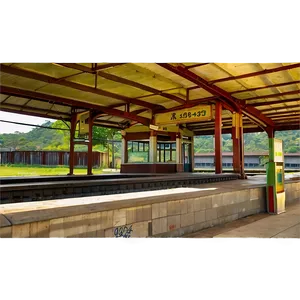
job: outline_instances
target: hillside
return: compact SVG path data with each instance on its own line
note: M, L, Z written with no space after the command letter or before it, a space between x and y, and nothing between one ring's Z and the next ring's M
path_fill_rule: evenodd
M33 151L38 150L69 151L69 142L70 136L68 128L69 124L61 121L57 121L55 122L47 122L41 125L48 128L43 128L37 127L26 133L16 132L12 134L0 134L0 144L1 148L12 148L16 150ZM105 151L107 147L106 139L120 139L121 137L120 133L114 129L95 127L93 128L94 146L94 150ZM87 147L83 145L75 145L75 151L87 151Z
M248 133L244 134L244 148L245 152L268 151L268 135L264 132L257 133ZM283 131L275 133L275 138L282 139L284 147L284 152L289 153L293 153L300 152L300 130L293 130L291 131ZM214 143L213 136L203 136L199 137L195 137L195 152L214 152ZM223 142L223 146L222 150L225 152L232 152L232 142L230 133L222 135Z
M45 128L33 128L30 132L26 133L0 134L0 140L1 148L12 148L18 150L69 150L69 131L63 129L68 129L67 125L61 121L57 121L53 123L47 122L41 126L55 128L59 128L62 130L52 130ZM258 133L244 134L245 152L268 151L268 141L267 134L263 132ZM93 127L94 150L105 151L107 147L106 139L115 139L120 140L121 136L119 132L113 129ZM276 132L275 137L283 140L284 144L284 151L287 153L293 153L300 152L300 130L288 131ZM200 137L195 137L195 152L214 152L214 142L212 136L204 136ZM223 152L232 151L232 142L230 134L225 134L222 136L223 140ZM86 146L76 145L76 151L87 151Z

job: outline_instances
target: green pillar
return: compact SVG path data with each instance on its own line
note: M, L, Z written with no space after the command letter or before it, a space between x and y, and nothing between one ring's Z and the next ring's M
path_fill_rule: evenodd
M269 138L269 161L267 165L267 211L270 213L274 213L275 211L276 188L276 183L275 178L276 180L275 174L276 176L275 164L274 160L275 156L274 142L274 138Z
M269 161L267 167L267 211L271 214L277 214L281 213L285 211L285 203L284 180L284 157L282 145L282 141L277 139L273 137L269 137Z

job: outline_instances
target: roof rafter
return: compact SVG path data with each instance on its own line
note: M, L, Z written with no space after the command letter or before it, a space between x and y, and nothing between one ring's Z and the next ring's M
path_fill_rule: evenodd
M131 103L152 109L157 108L162 106L156 105L140 100L133 98L131 98L120 95L99 89L94 88L89 86L73 82L62 79L58 79L50 76L34 72L18 68L8 66L1 64L1 71L7 73L44 82L52 84L56 84L87 92L94 94L112 98L117 99L123 101L127 103Z
M298 64L294 64L280 67L276 68L268 69L256 72L249 73L241 75L236 76L232 76L215 80L210 81L209 83L212 84L233 80L241 79L250 77L263 75L281 71L287 70L300 67L300 63L296 63Z
M300 95L300 91L299 90L296 90L294 91L285 92L281 93L271 94L260 96L253 97L249 98L240 99L240 100L245 101L247 101L259 99L274 98L282 96L298 94Z
M75 100L67 98L59 97L42 93L25 90L3 86L0 86L0 93L3 94L16 96L38 100L46 100L54 102L61 103L60 102L68 104L72 106L87 108L97 110L111 115L120 117L136 121L145 125L150 125L150 120L146 118L135 115L128 112L124 112L119 110L110 108L103 106Z
M70 68L93 74L96 74L101 77L112 81L120 83L137 88L143 90L147 91L155 95L159 95L172 100L176 101L181 104L185 103L185 100L181 98L171 94L166 93L156 89L150 87L128 79L120 77L115 75L100 71L94 71L93 69L74 63L59 63L59 65ZM151 96L153 95L148 95Z
M260 111L253 107L245 107L243 104L242 107L239 100L233 97L227 92L220 88L219 87L210 85L208 82L197 75L181 66L180 65L176 67L172 65L163 63L159 63L159 65L174 73L187 79L194 83L203 88L215 96L219 96L221 100L232 107L233 107L235 111L239 111L242 109L243 111L259 121L269 126L273 127L274 125L273 121L269 118L263 115Z
M70 119L70 117L62 118L56 117L49 115L44 114L36 112L28 111L21 111L17 109L9 108L5 107L1 107L1 111L5 111L6 112L20 114L24 115L33 116L44 118L48 118L56 120L64 120L69 121Z
M231 96L232 95L240 93L250 92L264 89L271 88L279 87L284 86L295 84L300 84L300 81L290 81L292 82L288 82L276 84L264 86L258 87L242 90L231 92Z
M20 109L20 106L14 104L6 103L4 104L0 104L0 109L3 110L4 108L13 109L19 109L17 110L21 112L24 110L28 110L39 113L43 113L45 116L50 113L61 115L67 117L69 117L69 114L67 113L56 111L48 109L36 108L37 107L23 106L21 111Z
M271 101L256 103L247 103L246 107L247 106L256 106L254 107L263 106L274 105L278 104L289 103L296 102L300 101L300 98L293 98L291 99L287 99L281 100Z
M99 70L103 70L114 67L116 66L126 64L124 63L109 63L90 68L77 63L57 63L55 64L59 65L73 69L80 70L80 71L89 73L94 74Z

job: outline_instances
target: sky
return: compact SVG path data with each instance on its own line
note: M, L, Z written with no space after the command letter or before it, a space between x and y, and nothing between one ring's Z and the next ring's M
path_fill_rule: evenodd
M47 121L56 121L52 119L47 119L43 118L24 115L11 113L0 111L0 120L10 121L17 122L40 125ZM14 133L15 131L24 132L28 132L34 128L33 126L29 126L13 124L2 122L0 122L0 134L7 133Z

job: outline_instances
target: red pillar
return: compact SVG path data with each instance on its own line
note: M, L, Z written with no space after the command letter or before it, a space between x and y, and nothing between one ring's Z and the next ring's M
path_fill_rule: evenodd
M222 105L220 102L216 102L215 113L215 173L217 174L221 174L222 172Z
M242 179L246 179L247 177L245 173L244 166L244 146L243 129L242 120L242 116L241 114L241 118L240 135L240 149L241 165L241 177Z
M232 132L233 152L233 169L234 173L240 173L241 171L240 149L239 132L239 128L238 121L239 117L237 113L233 113L232 118Z
M270 127L268 127L267 126L266 131L268 135L268 138L274 138L275 137L275 133L274 128Z
M124 137L124 163L128 163L128 141L126 137Z
M74 173L74 141L76 125L76 114L73 114L71 118L70 138L70 145L69 162L69 171L68 175L73 175Z
M246 177L244 170L244 146L243 131L242 114L240 113L234 113L232 116L232 130L233 152L233 167L234 173L239 173L241 177L241 178L245 179Z
M90 111L89 120L88 118L89 126L89 133L88 152L87 175L93 175L92 170L93 164L93 160L92 143L92 135L93 121L92 114Z

